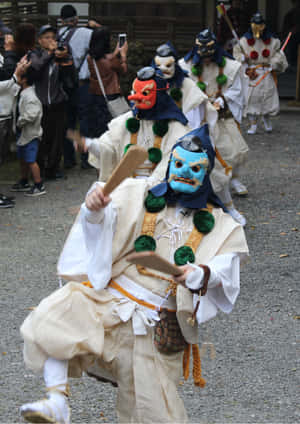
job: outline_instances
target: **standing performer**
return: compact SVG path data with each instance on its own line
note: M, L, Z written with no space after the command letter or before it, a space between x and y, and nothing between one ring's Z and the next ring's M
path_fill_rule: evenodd
M168 93L173 99L177 105L183 112L189 121L189 125L192 128L198 128L207 122L209 124L211 136L214 131L218 115L215 109L208 100L207 96L202 90L197 88L196 83L189 77L188 72L183 70L178 63L178 54L175 48L170 42L161 45L157 48L153 63L162 73L169 85Z
M232 179L219 169L218 161L217 165L218 177L213 179L213 184L214 190L225 204L232 217L244 226L247 220L235 209L229 189L229 181L235 193L242 196L248 193L247 189L238 179L242 167L246 160L248 147L240 132L239 125L242 119L242 115L244 104L244 81L241 72L241 64L236 61L217 44L215 35L209 29L205 29L198 34L195 41L195 45L189 53L179 61L179 65L184 69L188 71L190 76L196 81L199 88L207 94L209 99L219 114L218 125L218 136L214 141L217 149L226 163L232 167Z
M239 61L247 65L246 72L250 80L247 105L245 109L245 115L249 115L250 127L247 134L255 134L257 130L257 119L261 117L266 131L271 133L272 127L270 117L279 113L279 98L278 94L276 73L280 73L285 71L288 65L284 52L280 48L280 40L273 35L266 27L265 21L259 11L251 19L251 28L243 36L240 40L240 44L237 44L234 48L234 57Z
M70 414L68 403L68 376L79 376L94 361L118 384L117 414L120 422L132 423L187 422L187 417L183 403L177 392L184 350L191 343L199 367L198 346L198 327L194 319L200 324L215 316L219 310L230 313L239 293L239 268L248 251L243 229L228 214L223 212L221 203L212 190L208 175L214 164L214 150L211 146L206 125L201 129L195 130L179 139L172 152L164 183L148 190L149 180L128 179L115 190L110 198L106 195L101 183L96 183L89 192L69 236L59 261L58 271L70 282L43 300L30 314L20 329L25 341L24 355L26 365L33 370L43 372L48 394L47 399L21 406L21 413L29 422L49 422L70 423ZM176 263L179 277L171 278L166 274L128 263L125 256L134 250L138 252L154 249L162 257ZM198 373L195 382L199 385L205 384ZM167 340L163 337L166 326L170 327ZM198 304L200 291L203 296ZM81 285L84 279L90 281ZM194 310L193 301L198 306Z
M133 94L128 97L134 104L134 109L112 120L108 125L109 129L99 138L92 139L84 138L80 141L89 151L89 163L100 171L99 181L106 181L130 145L136 144L148 150L149 156L147 161L136 170L136 175L142 177L149 177L157 166L167 160L176 139L191 130L187 125L188 120L172 99L167 93L168 87L166 80L151 67L145 67L138 71L137 76L133 83ZM161 177L163 179L165 166L163 164Z

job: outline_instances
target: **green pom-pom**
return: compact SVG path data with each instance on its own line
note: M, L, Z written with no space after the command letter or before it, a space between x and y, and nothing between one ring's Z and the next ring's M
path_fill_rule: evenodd
M183 95L181 89L177 88L172 88L170 91L170 95L175 102L177 102L181 100Z
M195 212L193 220L194 224L198 231L204 233L208 233L213 229L215 222L214 216L209 212L207 211L202 211Z
M148 157L149 161L156 164L160 162L162 158L162 153L161 149L153 147L153 148L148 149Z
M161 121L157 121L154 123L152 128L155 135L162 137L168 132L168 120L159 120Z
M149 193L145 200L145 207L148 212L155 213L160 211L164 209L166 204L165 198L162 196L157 197L155 196L150 192Z
M201 65L199 66L192 66L191 70L192 74L196 76L200 76L201 75L203 71L203 67Z
M136 252L149 251L155 251L156 249L156 244L155 240L151 236L145 235L141 235L136 239L134 243L134 247Z
M226 64L226 59L223 55L221 63L218 65L219 67L224 68Z
M126 145L124 149L124 154L126 154L128 150L133 144L130 143Z
M176 250L174 254L174 259L175 263L177 266L181 266L187 264L187 262L189 262L193 263L195 260L195 256L192 249L188 246L182 246Z
M204 93L206 89L206 84L202 81L198 81L200 82L197 82L197 85Z
M223 74L222 75L218 75L216 78L217 83L222 86L222 85L226 84L227 80L227 76Z
M133 117L129 118L128 118L126 122L126 126L127 130L131 133L135 133L139 131L140 125L140 121Z

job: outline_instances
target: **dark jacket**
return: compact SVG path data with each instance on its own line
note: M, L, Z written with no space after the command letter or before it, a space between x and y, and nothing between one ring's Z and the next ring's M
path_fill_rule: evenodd
M0 81L2 81L9 80L12 76L15 70L17 64L20 59L20 56L14 51L5 51L3 54L4 62L2 67L0 67Z
M31 52L30 56L31 64L31 70L35 83L35 87L36 93L39 99L44 106L48 106L61 103L67 100L67 94L64 86L64 82L68 73L73 72L74 65L64 66L59 65L55 60L54 54L50 54L45 50L39 48Z

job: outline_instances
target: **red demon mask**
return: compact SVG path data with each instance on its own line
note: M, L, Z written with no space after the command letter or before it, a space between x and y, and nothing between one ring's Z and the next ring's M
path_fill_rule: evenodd
M137 109L145 110L153 108L156 103L157 93L157 85L155 80L153 79L142 81L136 78L133 83L133 90L134 94L128 96L128 99L134 102Z

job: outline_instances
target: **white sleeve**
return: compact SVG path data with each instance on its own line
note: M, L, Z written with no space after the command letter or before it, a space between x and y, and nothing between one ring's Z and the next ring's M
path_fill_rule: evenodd
M206 102L203 102L203 103L199 105L185 113L186 118L187 116L188 121L188 125L193 129L200 128L205 118L205 106Z
M216 316L218 309L225 313L230 313L238 296L240 289L240 258L238 254L233 253L216 256L206 264L210 268L211 272L210 278L208 284L208 289L206 295L201 298L199 307L197 313L197 321L200 324ZM194 305L195 307L199 296L195 295L194 294Z
M106 287L111 278L112 258L112 243L116 225L117 213L111 201L106 208L102 209L98 212L94 212L87 209L85 203L82 204L80 211L67 239L59 259L57 267L58 274L67 280L80 281L87 278L92 284L95 290L100 290ZM91 188L88 193L95 188L95 183Z
M85 138L86 148L87 146L88 151L92 153L97 159L100 159L100 145L98 139Z
M86 249L88 254L87 269L87 275L95 290L100 290L104 289L111 279L112 259L112 245L116 222L116 212L111 201L105 208L98 212L93 212L88 210L85 204L82 205L81 210L81 221Z
M237 73L234 80L232 84L223 94L223 95L234 118L237 122L241 123L244 104L244 97L241 76L240 72L237 72Z

